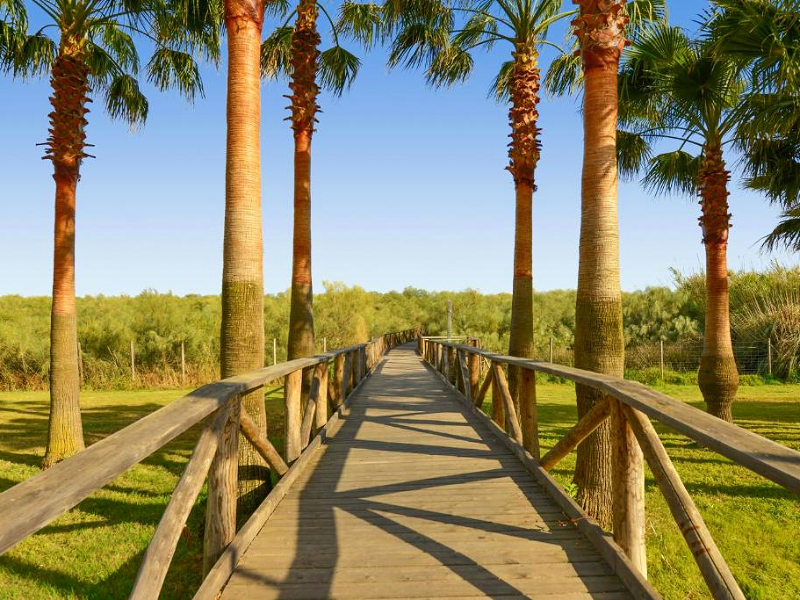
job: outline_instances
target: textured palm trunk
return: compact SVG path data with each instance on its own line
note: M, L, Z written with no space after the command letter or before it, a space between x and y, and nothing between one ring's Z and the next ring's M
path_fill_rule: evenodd
M514 179L516 198L512 304L509 355L529 358L533 356L533 295L532 272L532 199L535 189L534 176L540 153L539 130L537 126L540 79L537 54L532 45L519 42L513 54L514 65L510 81L510 94L512 106L509 112L509 117L511 128L509 153L510 163L508 168ZM517 409L517 415L521 414L519 404L519 369L509 366L509 389Z
M77 345L77 321L75 295L75 226L76 190L81 162L84 157L86 119L89 87L88 82L89 71L77 50L71 49L69 39L65 38L53 66L51 80L53 94L51 98L50 131L45 158L53 162L56 188L55 199L53 286L52 293L50 367L50 415L47 446L42 466L47 468L84 448L79 398L80 384Z
M261 201L260 124L260 49L263 20L263 7L258 0L227 0L225 4L225 21L228 39L227 126L226 165L226 203L223 260L221 345L221 377L227 377L264 367L263 287L263 263ZM269 471L264 460L244 437L240 435L238 445L238 511L241 518L247 516L267 494L269 485ZM263 389L242 397L242 408L246 410L265 435L267 430Z
M704 161L699 175L702 215L699 220L703 231L703 241L706 251L706 306L704 343L698 378L699 385L710 414L732 423L732 407L739 384L738 372L733 353L730 326L727 257L728 232L730 227L727 184L729 180L729 174L725 167L720 143L711 143L704 148Z
M320 38L316 26L318 10L315 0L301 0L298 5L296 23L292 38L291 117L295 145L294 162L294 215L293 254L288 352L289 359L313 355L314 348L313 298L311 264L311 145L318 107L316 102L319 90L316 80Z
M625 0L579 0L580 16L574 23L580 43L584 75L584 151L581 190L581 220L574 356L576 367L617 376L624 375L624 346L619 266L616 141L617 119L617 75L620 55L624 42L625 18L619 13ZM606 528L612 527L612 459L611 424L606 422L578 446L574 481L578 488L578 500L585 510ZM576 385L578 417L585 415L604 395L588 387Z

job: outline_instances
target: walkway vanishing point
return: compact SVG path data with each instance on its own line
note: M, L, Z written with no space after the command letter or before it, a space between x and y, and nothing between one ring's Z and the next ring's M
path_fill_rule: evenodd
M479 420L408 345L392 351L353 396L346 417L327 445L318 450L241 559L222 596L223 600L251 598L342 598L521 597L557 595L561 598L632 598L624 584L513 453Z
M650 420L658 423L800 495L800 453L634 382L546 362L499 355L480 349L477 339L435 339L411 330L387 334L365 343L275 365L206 385L0 494L0 555L31 535L195 425L201 425L200 437L142 558L130 599L157 599L189 516L207 482L203 552L206 573L194 599L329 598L659 598L646 578L642 462L634 458L640 451L714 599L745 599ZM615 535L603 531L550 476L548 471L609 417L612 425ZM604 397L544 454L539 449L535 373L554 375L603 391ZM236 509L237 456L240 431L280 478L266 499L237 531ZM241 396L278 380L284 384L284 447L280 453L241 406ZM506 379L510 369L518 369L518 401L512 400ZM311 377L307 402L303 403L301 390L304 372Z

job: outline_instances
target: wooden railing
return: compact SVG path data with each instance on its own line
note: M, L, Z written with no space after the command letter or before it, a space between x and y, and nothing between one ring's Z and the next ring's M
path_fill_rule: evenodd
M634 567L645 577L643 465L636 455L642 453L712 595L717 599L745 599L650 420L654 419L704 446L795 493L800 495L800 453L632 381L550 363L496 354L466 345L420 336L417 347L424 359L476 409L481 407L491 386L491 421L506 434L504 441L535 470L549 471L604 421L611 417L613 444L617 446L612 464L613 482L614 539L627 554ZM604 392L605 397L583 416L554 447L540 457L535 380L536 372L557 376ZM517 399L511 398L504 367L519 369ZM481 383L479 363L480 358L488 360L492 366ZM586 520L578 525L595 534Z
M289 479L304 450L318 447L327 427L337 419L348 396L379 362L380 358L388 349L417 338L416 329L386 334L368 342L310 357L294 360L208 384L96 443L68 459L0 494L0 554L4 553L76 505L91 494L195 425L204 422L203 430L144 555L130 598L150 599L158 597L184 525L208 475L209 488L204 545L204 565L218 580L228 567L217 564L236 534L236 485L238 431L242 432L275 471ZM285 448L282 457L241 407L240 397L282 377L285 389ZM301 404L301 388L304 371L311 371L311 384L304 413ZM279 492L287 487L282 479L276 487ZM265 504L276 500L271 493ZM314 432L319 432L311 444Z

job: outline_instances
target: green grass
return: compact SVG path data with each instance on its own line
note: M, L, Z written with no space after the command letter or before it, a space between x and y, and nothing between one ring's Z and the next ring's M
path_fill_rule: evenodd
M198 430L192 429L0 558L0 598L34 600L46 598L126 598L144 551L197 438ZM664 428L659 429L668 451L748 599L800 597L800 502L780 487ZM658 490L648 472L646 486L649 577L667 599L706 598L710 596ZM37 473L46 435L47 401L45 392L0 393L0 491ZM742 386L735 414L739 424L800 451L800 385ZM180 391L117 391L83 393L82 401L87 442L92 443L182 395ZM192 514L169 573L162 598L189 598L200 582L204 495ZM540 384L538 388L542 448L550 448L576 421L572 385ZM674 397L701 407L699 392L694 387L673 385L660 388ZM271 431L282 431L280 393L272 393L267 401ZM554 469L555 477L568 486L574 461L573 453Z
M197 440L200 429L196 426L82 502L75 508L0 558L0 599L37 600L47 598L124 598L128 596L143 554ZM38 473L46 439L48 403L46 392L1 392L0 397L0 492ZM181 396L183 391L139 391L84 392L81 399L86 442L91 444ZM205 490L190 517L166 580L161 598L186 598L191 596L200 584L202 572L202 534ZM270 394L267 402L270 431L283 431L280 392Z

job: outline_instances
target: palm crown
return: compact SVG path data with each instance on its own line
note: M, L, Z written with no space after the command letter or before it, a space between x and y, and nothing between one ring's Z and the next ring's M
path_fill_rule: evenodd
M199 38L179 25L182 19L162 0L34 0L34 5L47 17L47 22L34 33L27 33L28 21L22 4L16 0L6 0L0 23L0 65L18 77L30 77L40 75L51 69L57 56L67 54L84 63L88 70L89 90L104 93L106 109L111 116L135 124L143 123L147 115L148 103L139 86L140 62L134 36L144 36L154 43L154 49L145 69L147 79L160 89L175 87L190 99L203 90L199 70L191 54ZM49 37L49 30L57 30L57 37ZM207 46L206 50L211 51L214 46Z
M645 168L644 184L652 190L661 193L677 192L688 194L696 194L702 149L710 147L721 148L736 141L737 130L743 122L742 95L746 86L745 70L737 62L716 53L708 42L690 40L683 30L675 27L657 26L649 30L626 53L619 78L620 122L622 130L618 136L619 165L622 176L631 176ZM677 142L679 148L652 157L652 142L658 139L668 139ZM695 148L695 152L687 152L686 147Z

